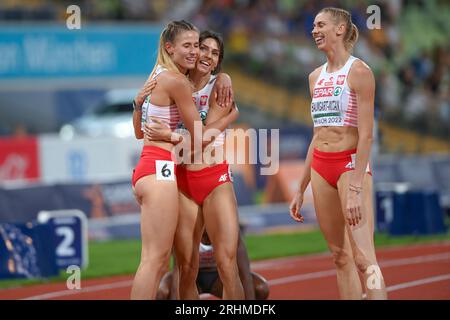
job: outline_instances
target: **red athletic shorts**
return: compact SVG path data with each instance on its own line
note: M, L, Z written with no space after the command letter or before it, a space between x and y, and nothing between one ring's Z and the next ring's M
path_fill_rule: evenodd
M174 161L173 155L170 151L154 146L144 146L138 163L133 171L132 181L132 185L135 186L136 182L141 178L148 175L157 174L157 180L171 180L175 181L176 173L176 165Z
M206 197L218 186L224 183L233 181L230 169L228 164L224 162L225 163L219 164L196 171L185 170L187 169L183 166L179 166L177 169L177 183L179 191L182 191L187 196L194 200L198 205L202 205Z
M337 188L337 183L342 173L353 170L355 169L356 149L349 150L340 152L324 152L314 149L311 167L331 185L335 188ZM372 175L370 168L370 164L367 165L366 172Z

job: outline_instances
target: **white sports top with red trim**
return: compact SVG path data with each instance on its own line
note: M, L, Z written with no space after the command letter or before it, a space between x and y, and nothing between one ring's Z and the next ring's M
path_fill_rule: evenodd
M216 262L214 257L214 253L212 245L210 245L204 244L200 242L199 249L199 268L202 269L214 269L217 267Z
M356 94L350 90L347 82L350 69L353 63L357 58L350 56L347 62L340 70L330 73L326 71L327 67L327 62L323 65L321 72L315 84L313 92L313 96L311 104L311 113L314 127L327 126L346 126L357 127L358 106L357 105Z
M193 93L193 98L199 112L201 120L205 121L207 114L209 110L209 100L215 83L217 79L217 75L211 75L208 82L203 88L198 91ZM213 147L217 147L224 144L225 136L225 132L221 132L216 138L213 143Z
M145 123L151 123L152 121L149 117L153 117L158 119L165 124L173 131L176 129L181 117L179 113L178 108L175 104L168 106L160 106L152 104L150 101L151 94L145 100L142 106L142 110L141 127L143 131ZM156 79L158 75L168 70L160 65L158 65L151 79Z
M192 97L195 104L199 113L201 119L203 123L205 122L207 115L209 111L209 102L212 91L214 86L217 79L217 75L211 75L209 80L203 88L193 93ZM224 144L225 136L225 132L221 132L216 138L213 143L213 147L217 147ZM181 121L178 126L178 128L184 129L185 127Z

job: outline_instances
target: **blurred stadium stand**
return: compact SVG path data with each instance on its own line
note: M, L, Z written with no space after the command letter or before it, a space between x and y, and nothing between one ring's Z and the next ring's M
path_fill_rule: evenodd
M12 153L3 148L0 154L0 221L29 221L41 209L80 208L91 218L110 217L119 235L127 228L119 225L138 211L129 188L129 173L138 156L138 151L125 146L129 140L114 143L117 153L100 152L94 145L103 141L92 139L89 143L79 140L59 146L57 132L65 124L96 108L110 89L136 89L142 85L152 68L160 31L167 21L173 19L188 19L202 29L214 29L224 34L226 47L224 70L231 75L240 113L239 125L256 128L280 128L280 160L302 163L312 134L309 106L308 74L324 62L324 57L318 53L310 37L314 15L325 5L348 8L361 33L354 54L368 62L375 74L377 83L376 105L379 133L373 164L375 189L400 183L415 191L437 192L442 206L450 212L450 44L447 37L450 32L450 4L442 0L389 1L235 0L101 0L97 1L45 0L5 0L0 2L0 131L4 143L17 144L10 136L34 139L13 162L2 163ZM289 192L279 193L279 186L287 190L292 186L258 174L260 166L256 165L250 169L235 169L235 187L238 204L248 206L246 212L261 212L265 210L257 196L263 193L269 207L265 222L248 213L255 225L266 226L287 206L270 207L272 202L287 201ZM66 10L71 3L81 6L82 30L68 31L65 26ZM13 185L5 180L20 171L25 164L36 163L37 157L44 169ZM381 9L381 30L367 30L367 5L378 5ZM105 158L117 160L109 163L114 170L87 165ZM93 55L77 55L73 53L85 45ZM43 140L46 151L38 158L36 149ZM68 57L64 52L71 54L70 64L60 57ZM24 68L28 62L35 68ZM276 223L289 223L283 218ZM93 151L104 153L101 157Z

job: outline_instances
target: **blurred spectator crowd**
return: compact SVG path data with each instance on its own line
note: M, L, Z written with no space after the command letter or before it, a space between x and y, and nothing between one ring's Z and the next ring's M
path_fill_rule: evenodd
M450 138L450 42L448 36L450 32L450 4L446 1L404 1L400 0L370 1L338 1L248 0L232 0L214 1L203 0L200 9L190 18L200 29L211 28L219 30L225 35L228 60L237 63L249 72L294 91L300 91L309 96L307 75L317 67L325 62L325 57L318 52L310 36L315 15L323 7L332 6L345 8L351 12L353 21L359 30L360 36L353 54L365 60L372 68L377 79L376 107L378 116L382 119L400 126L446 138ZM376 5L380 8L381 18L381 29L367 29L366 21L370 15L367 11L368 5Z
M354 50L354 55L368 62L377 77L376 109L379 117L396 125L446 138L450 138L450 42L448 36L450 32L450 4L443 0L380 0L376 1L360 0L325 0L321 1L301 0L103 0L97 1L47 0L3 0L0 5L0 20L63 20L67 17L66 8L71 4L79 4L83 18L89 21L124 20L128 22L166 22L172 19L189 19L200 29L211 29L221 32L226 40L226 63L239 64L240 69L287 89L309 96L307 75L326 60L317 50L311 38L311 33L314 17L322 7L335 6L348 9L360 32L359 40ZM370 14L366 12L369 5L378 5L381 15L381 29L369 30L365 24Z

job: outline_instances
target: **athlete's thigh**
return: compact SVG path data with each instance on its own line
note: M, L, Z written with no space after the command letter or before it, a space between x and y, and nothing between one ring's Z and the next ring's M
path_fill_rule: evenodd
M203 220L201 208L196 203L181 192L179 192L179 214L178 223L175 236L175 241L174 243L176 255L179 262L184 261L190 261L198 255L198 249L203 229Z
M222 247L225 246L231 246L236 252L239 232L239 225L236 200L233 188L232 183L228 182L218 186L208 195L203 204L203 215L207 231L213 245L218 244ZM215 246L215 250L220 249Z
M374 245L373 241L374 225L373 196L372 192L373 188L372 183L372 177L367 172L364 176L363 182L362 201L363 201L361 210L362 218L358 225L354 226L346 225L353 248L356 249L362 250L365 254L374 259ZM338 182L339 195L341 199L342 207L346 208L347 197L349 186L349 179L352 171L349 171L342 174Z
M135 187L137 194L142 197L141 214L141 235L143 246L143 250L146 249L159 251L163 249L171 248L177 224L178 210L178 191L176 181L157 181L155 175L148 175L138 180Z
M341 207L341 204L338 191L334 188L322 177L313 169L311 169L311 185L313 193L315 211L320 228L330 248L334 247L343 248L348 245L349 247L348 239L345 228L345 222Z

